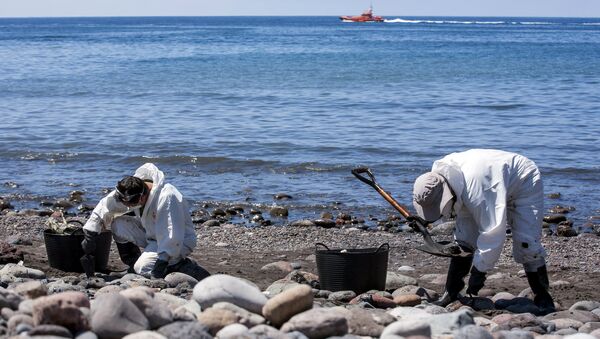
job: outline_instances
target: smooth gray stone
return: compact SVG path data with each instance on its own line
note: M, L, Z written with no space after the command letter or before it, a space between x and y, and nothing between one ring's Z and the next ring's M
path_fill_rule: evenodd
M348 323L348 332L358 336L379 337L385 328L375 321L371 311L356 307L347 308L341 307L336 307L332 309L343 315L346 319Z
M562 338L567 339L596 339L599 337L594 335L583 333L575 333L570 335L566 335Z
M58 280L58 281L50 283L47 285L48 289L48 295L55 294L70 291L87 292L85 288L81 286L68 284L60 280Z
M420 304L422 305L417 305L416 307L423 310L428 313L433 314L445 314L450 312L445 308L437 305L431 304Z
M282 293L282 292L297 286L301 284L299 283L294 281L290 281L286 279L281 279L274 282L269 286L267 288L265 291L267 295L271 298L276 295Z
M34 299L38 297L47 295L47 288L45 284L37 280L26 282L18 284L14 287L13 291L27 298Z
M25 314L32 315L33 313L33 306L34 300L30 299L25 299L27 300L24 300L19 304L18 311Z
M399 320L410 320L414 321L428 319L433 315L421 309L416 307L407 307L399 306L387 312Z
M431 337L431 327L427 322L423 320L419 321L407 320L399 320L389 325L385 328L381 334L381 338L384 339L397 336L403 337L414 336L418 336Z
M463 327L467 325L474 325L474 320L473 311L466 309L460 309L451 313L444 314L432 315L428 320L428 322L431 327L431 332L432 336L438 336L450 333Z
M265 323L265 318L261 315L253 313L240 307L230 303L226 302L220 302L213 305L212 308L219 309L225 309L229 310L233 312L240 318L238 322L248 327L248 328L252 328L258 325Z
M173 310L179 307L186 305L189 301L183 298L176 296L164 293L155 293L153 298L159 301L164 302L168 305L169 308Z
M98 339L98 337L95 333L90 331L86 331L86 332L81 333L74 338L76 339Z
M534 337L532 333L527 331L517 330L512 330L510 331L503 331L495 332L494 334L494 338L497 339L534 339Z
M126 282L121 285L131 288L135 287L144 286L157 289L163 289L168 288L168 286L167 282L163 279L155 279L142 278L138 279L133 279Z
M572 305L569 309L569 311L577 310L590 311L590 312L596 309L600 308L600 302L596 301L589 301L585 300L587 301L579 301Z
M261 314L263 307L267 300L266 296L253 284L243 279L227 275L217 274L202 280L194 287L193 294L193 299L199 303L203 309L207 308L218 302L224 301L234 304L254 313Z
M118 293L124 289L120 286L114 285L108 285L101 288L96 291L95 296L97 296L101 294L110 293Z
M170 287L174 288L183 283L187 283L193 288L198 282L198 280L186 274L179 272L173 272L169 274L168 274L164 279Z
M32 328L33 327L29 324L25 323L21 323L17 325L14 331L15 334L21 334L21 333L30 331Z
M177 321L159 328L157 332L165 336L169 339L210 339L213 337L208 333L209 328L197 321L183 322L185 321Z
M369 312L371 316L376 323L385 327L386 326L396 321L397 319L393 316L384 310L380 309L371 309L373 310L369 310Z
M357 296L355 292L351 291L336 291L338 292L333 292L329 295L328 300L336 302L348 302Z
M257 335L260 338L285 339L286 339L287 335L286 334L271 326L263 324L252 327L248 332L248 333Z
M230 339L237 338L244 333L248 331L247 327L241 324L231 324L224 327L216 333L216 337L222 339Z
M553 333L555 335L565 336L577 334L579 332L575 329L571 328L563 328L565 329L561 329Z
M13 333L20 333L17 331L17 327L22 324L26 324L29 326L28 331L32 326L33 328L33 319L31 316L23 314L15 313L7 322L7 324L8 332L12 334Z
M301 332L297 331L294 331L287 333L286 336L287 339L310 339L306 335Z
M588 322L590 323L586 323L577 330L582 333L590 333L596 330L600 329L600 322Z
M30 268L12 263L7 263L0 271L0 275L11 275L18 278L28 278L37 280L47 278L44 272L40 270Z
M91 326L93 331L101 338L120 338L128 334L150 329L148 320L135 304L120 294L113 293L111 294L103 294L97 297L91 308Z
M66 338L72 338L73 336L70 331L66 328L62 326L54 325L39 325L32 328L28 333L29 336L39 336L43 335L48 336L54 336Z
M566 318L575 320L579 321L583 323L600 321L600 317L591 312L587 311L575 310L571 311L567 310L568 311L562 311L551 313L543 317L543 320L548 320L546 321L557 319Z
M173 321L196 321L198 316L187 309L182 307L179 308L175 309L173 312Z
M158 332L145 330L146 331L142 331L130 334L122 338L125 339L166 339L168 338Z
M385 289L387 291L392 291L407 285L418 285L417 279L408 276L393 272L389 271L388 270L386 278Z
M289 319L281 328L281 332L290 332L297 331L302 333L310 338L322 338L339 335L345 335L348 331L348 324L346 318L338 312L329 309L321 308L315 308L298 314Z
M136 305L139 310L145 315L149 323L150 329L155 329L170 323L173 321L173 315L166 302L161 301L154 298L154 293L152 290L145 287L139 287L130 289L120 292L120 293Z
M468 325L459 329L455 334L454 339L493 339L493 336L487 331L483 328L475 325Z
M7 307L13 310L16 310L23 299L21 296L14 292L10 290L0 287L0 309L6 307Z

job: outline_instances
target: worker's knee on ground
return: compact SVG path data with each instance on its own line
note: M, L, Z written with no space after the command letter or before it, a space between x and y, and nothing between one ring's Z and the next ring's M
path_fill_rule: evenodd
M151 252L143 252L135 263L133 268L136 273L141 275L150 274L155 264L158 259L158 254Z

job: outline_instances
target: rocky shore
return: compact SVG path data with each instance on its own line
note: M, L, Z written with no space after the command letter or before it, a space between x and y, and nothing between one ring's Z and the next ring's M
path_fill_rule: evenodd
M16 211L3 201L0 222L0 332L3 337L62 338L297 338L325 338L330 337L357 338L428 338L591 338L600 337L600 265L598 258L600 239L592 217L587 232L569 232L568 208L555 207L547 213L543 242L548 254L548 265L551 288L558 312L539 317L521 267L512 260L510 236L497 267L488 276L485 288L477 298L465 298L444 308L430 304L443 290L448 260L428 255L415 249L423 240L395 216L362 217L335 210L320 212L317 218L309 220L290 220L284 203L262 209L243 205L219 204L199 206L193 213L199 242L193 258L212 273L211 277L199 282L181 273L172 273L163 280L152 280L133 274L125 274L113 244L108 271L87 279L84 274L63 272L49 267L42 233L55 212L66 207L50 206L46 209ZM357 295L350 291L329 292L320 286L314 246L319 242L338 249L377 247L388 242L390 249L385 289ZM441 224L431 231L438 240L449 239L453 224ZM85 220L88 209L82 208L78 212L64 213L68 220Z

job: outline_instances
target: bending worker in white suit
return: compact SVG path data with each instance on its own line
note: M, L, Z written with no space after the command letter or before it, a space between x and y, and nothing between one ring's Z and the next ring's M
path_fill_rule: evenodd
M182 195L174 186L165 182L164 173L153 164L147 163L136 170L134 176L127 176L117 183L115 190L99 201L83 228L85 237L82 247L86 255L92 254L96 246L96 238L103 229L111 229L122 261L130 267L130 271L155 278L162 278L169 272L182 272L200 280L210 275L208 272L187 257L196 246L196 235L187 204ZM82 259L82 264L86 261Z
M541 243L541 237L543 213L543 185L539 170L534 162L521 155L497 150L473 149L463 152L450 154L434 162L431 172L426 173L417 178L414 184L413 203L419 217L430 223L442 218L456 217L455 239L459 245L474 251L474 255L470 257L452 257L450 264L444 294L437 303L444 306L459 298L459 293L464 286L463 278L471 271L466 294L475 295L483 288L487 272L493 269L501 254L506 236L507 224L511 227L513 243L513 257L517 263L523 264L529 285L535 295L534 302L538 307L540 315L555 312L554 302L548 291L549 284L545 261L546 253Z

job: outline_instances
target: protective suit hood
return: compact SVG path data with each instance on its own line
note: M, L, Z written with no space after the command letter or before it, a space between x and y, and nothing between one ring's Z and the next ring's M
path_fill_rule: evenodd
M143 180L151 180L153 185L152 189L145 205L151 205L156 198L157 193L155 192L160 192L165 182L165 176L163 172L157 168L154 164L150 163L146 163L137 169L134 176L139 178ZM144 215L145 215L148 209L144 209Z
M164 173L157 168L154 164L150 163L146 163L137 169L134 176L139 178L143 180L151 180L153 184L153 190L156 186L158 188L164 185L165 179Z

